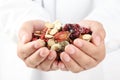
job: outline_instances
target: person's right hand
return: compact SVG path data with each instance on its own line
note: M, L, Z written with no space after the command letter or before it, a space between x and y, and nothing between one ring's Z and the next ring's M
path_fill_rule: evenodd
M44 45L41 40L37 39L39 40L31 41L32 37L32 33L36 30L41 30L43 29L45 24L44 22L39 20L34 20L36 21L31 21L25 22L22 26L19 31L18 38L19 38L18 43L17 51L18 55L25 63L28 67L39 69L45 71L55 70L59 68L57 66L58 62L54 59L56 59L56 55L57 56L55 51L51 51L47 49L49 48L44 47Z

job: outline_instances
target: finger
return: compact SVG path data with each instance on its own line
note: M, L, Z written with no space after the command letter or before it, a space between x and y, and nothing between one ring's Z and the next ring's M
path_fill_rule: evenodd
M55 51L50 51L50 53L46 59L40 64L37 66L37 68L44 71L48 71L51 70L51 67L56 58L56 56L57 56Z
M55 60L52 65L51 68L51 70L58 70L59 69L58 65L58 61L56 60Z
M84 70L82 67L81 67L72 59L70 57L67 53L64 52L60 54L61 61L65 64L66 68L72 72L77 73Z
M78 63L82 68L87 69L94 67L97 63L98 62L94 60L94 59L87 55L82 51L78 48L72 45L68 45L67 47L66 45L65 52L68 53L73 60L77 62L75 63Z
M32 33L36 30L42 30L44 28L45 24L43 21L37 20L33 20L35 21L29 21L24 23L20 29L19 32L18 37L21 43L24 43L22 44L29 42L32 38Z
M44 46L45 44L43 40L38 39L38 40L33 41L25 44L18 44L18 47L17 52L19 57L23 60L27 58L28 57L38 49Z
M25 62L28 67L33 67L33 68L40 64L40 62L41 64L43 60L44 61L49 54L50 53L48 49L44 47L42 48L41 48L35 52L35 53L30 56L31 57L26 58Z
M68 71L68 70L63 62L60 61L58 64L59 69L61 69L63 71Z
M74 40L73 44L78 48L89 56L96 60L96 61L100 61L104 59L103 58L105 57L105 47L103 43L100 44L100 46L96 46L87 41L79 39L75 39L77 40ZM100 50L102 50L102 54L101 51Z

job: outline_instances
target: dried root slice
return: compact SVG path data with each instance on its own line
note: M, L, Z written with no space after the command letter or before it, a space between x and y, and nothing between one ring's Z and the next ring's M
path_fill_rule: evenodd
M92 37L90 34L84 34L83 36L82 34L82 39L87 41L91 41Z
M58 30L54 28L53 30L52 28L49 34L52 35L56 34L58 31Z
M54 23L53 21L54 27L55 28L58 30L60 30L62 26L63 25L59 22L61 21L56 20Z
M54 27L54 25L52 23L48 22L47 23L46 21L45 26L50 29Z

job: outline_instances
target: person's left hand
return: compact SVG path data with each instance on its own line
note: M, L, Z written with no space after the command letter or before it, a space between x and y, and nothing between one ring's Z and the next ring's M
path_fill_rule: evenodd
M60 61L58 65L61 70L68 70L75 73L80 72L84 70L86 70L96 66L98 64L104 59L105 55L105 43L104 45L105 32L101 23L95 21L91 21L85 20L86 21L82 21L78 24L80 24L80 26L89 27L91 29L92 33L92 41L90 42L80 39L75 39L73 43L73 44L68 45L65 47L65 51L60 54L61 62Z

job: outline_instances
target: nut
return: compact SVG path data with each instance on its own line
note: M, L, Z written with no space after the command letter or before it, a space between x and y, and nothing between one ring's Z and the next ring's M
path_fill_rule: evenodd
M89 28L81 27L80 25L76 24L68 24L62 25L58 20L52 23L48 22L45 23L45 25L46 26L43 30L39 31L35 31L32 35L32 41L35 40L39 39L41 40L39 44L46 47L51 50L53 50L57 52L57 58L55 59L60 60L60 53L64 51L65 47L69 44L72 44L73 42L76 38L80 38L87 41L91 41L92 37L91 34L92 36L92 32Z

